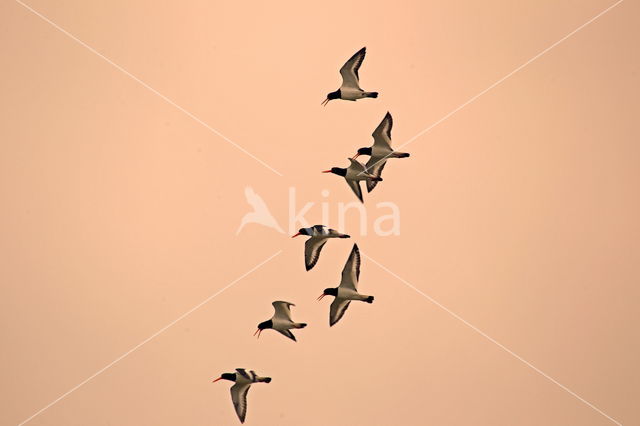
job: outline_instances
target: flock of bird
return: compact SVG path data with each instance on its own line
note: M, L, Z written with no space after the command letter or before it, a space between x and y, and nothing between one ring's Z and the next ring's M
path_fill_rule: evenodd
M388 158L402 158L409 157L409 153L395 152L391 146L391 131L393 123L391 114L387 113L373 133L374 142L372 146L358 149L356 155L349 159L350 165L346 168L334 167L322 173L331 173L344 177L349 186L361 202L364 202L360 182L365 180L368 192L371 192L382 179L381 174ZM331 327L341 319L352 301L361 301L371 304L374 300L373 296L360 294L357 289L360 272L361 258L358 246L354 244L342 271L339 287L325 289L318 299L328 296L334 297L329 314L329 323ZM377 98L379 92L368 92L360 89L358 72L365 57L367 49L363 47L350 58L340 69L343 82L339 89L328 94L322 105L326 105L330 100L339 99L353 101L365 98ZM232 402L240 422L244 423L247 410L247 395L252 383L270 383L272 378L259 376L252 370L248 371L242 368L237 368L235 373L225 373L213 381L226 380L234 382L231 391ZM329 228L323 225L315 225L307 228L301 228L292 238L302 235L311 237L305 242L304 258L306 271L310 270L317 264L322 249L330 238L350 238L350 236ZM270 319L259 323L255 335L259 337L263 330L272 329L295 341L296 337L291 330L305 328L308 324L292 321L291 308L295 304L285 301L273 301L274 314ZM369 155L369 161L364 165L355 159L361 155Z

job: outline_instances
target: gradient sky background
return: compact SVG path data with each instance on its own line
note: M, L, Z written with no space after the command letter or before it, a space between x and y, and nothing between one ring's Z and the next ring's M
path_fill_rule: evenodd
M221 373L242 366L273 377L272 384L252 387L246 425L610 425L614 423L455 318L370 260L363 259L360 290L377 298L373 304L353 304L340 323L328 329L328 300L314 301L325 287L335 286L353 241L369 256L621 423L640 424L639 392L640 150L637 121L640 108L639 3L624 2L404 148L412 157L386 166L383 183L365 199L370 223L380 214L375 203L394 201L402 211L400 237L358 236L355 214L344 229L355 237L328 243L316 268L307 274L302 263L303 241L254 224L235 235L242 216L250 210L243 195L247 185L261 195L284 228L288 212L288 189L294 186L299 201L329 202L330 211L355 198L340 178L318 173L332 166L344 166L358 147L370 145L370 134L388 110L394 115L393 141L397 147L615 2L605 1L323 2L323 7L274 2L29 1L29 5L279 171L278 176L13 0L0 1L0 199L0 209L1 424L16 425L275 253L281 253L163 333L31 420L28 425L238 425L226 384L210 382ZM366 44L369 52L360 72L363 89L380 91L378 100L319 103L340 84L338 69L349 56ZM272 316L271 300L295 302L294 319L310 323L294 343L272 331L252 339L256 324ZM317 203L306 217L313 225L322 215Z

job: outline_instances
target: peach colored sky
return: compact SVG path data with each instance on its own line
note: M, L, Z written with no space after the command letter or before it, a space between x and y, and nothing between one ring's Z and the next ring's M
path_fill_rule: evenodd
M358 147L370 145L370 134L388 109L394 115L393 141L401 144L615 2L609 1L324 2L322 7L290 2L245 3L116 1L100 2L30 0L28 4L282 173L280 177L12 0L0 2L0 177L0 215L1 423L15 426L273 254L283 252L172 327L31 420L28 425L238 425L226 385L210 382L221 373L243 366L274 378L270 385L256 385L249 394L248 425L610 425L614 423L456 319L368 259L363 259L360 290L377 298L373 304L353 304L340 323L328 329L328 301L314 301L324 287L335 286L353 241L362 251L624 425L639 424L640 345L637 332L640 267L639 69L639 3L627 0L403 149L413 156L386 166L383 183L364 199L370 219L378 217L376 203L392 201L402 210L399 237L357 236L355 216L350 216L345 229L354 239L330 241L314 271L304 272L301 241L257 225L248 225L236 236L240 220L248 210L243 189L249 185L266 200L276 219L286 228L289 187L295 187L299 202L317 202L306 218L313 224L320 220L322 200L336 213L338 203L356 199L339 177L318 173L332 166L344 166ZM340 84L338 69L348 57L365 44L369 52L360 72L363 89L380 91L378 100L319 103ZM271 331L252 339L256 324L271 317L273 299L294 302L294 319L310 323L294 343Z

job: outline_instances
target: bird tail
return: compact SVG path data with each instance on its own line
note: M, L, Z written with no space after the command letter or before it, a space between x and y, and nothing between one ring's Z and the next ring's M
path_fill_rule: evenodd
M256 380L257 382L261 382L270 383L272 380L272 378L268 377L257 377Z
M397 152L396 152L394 156L397 158L403 158L410 157L410 155L409 153Z
M368 303L373 303L374 299L374 296L368 296L366 300L364 301Z
M305 323L296 323L295 322L294 327L300 329L300 328L304 328L308 325Z
M365 95L365 97L376 98L378 97L378 92L366 92Z

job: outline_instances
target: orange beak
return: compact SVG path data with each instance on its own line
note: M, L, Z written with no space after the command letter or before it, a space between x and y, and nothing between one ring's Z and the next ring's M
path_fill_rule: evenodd
M299 232L297 233L290 238L295 238L296 236L303 235Z
M258 338L259 338L262 331L261 329L257 329L253 336L256 336L256 333Z
M358 153L353 157L352 157L354 160L359 157L357 156L360 156L360 154Z
M328 105L329 99L330 98L326 98L321 104L321 105L326 106L327 103Z
M325 295L324 293L320 295L317 299L317 301L320 301Z
M322 171L322 173L330 173L333 171L329 170L324 170L326 171Z
M214 383L222 379L222 377L220 377L214 380L213 381L212 383Z

